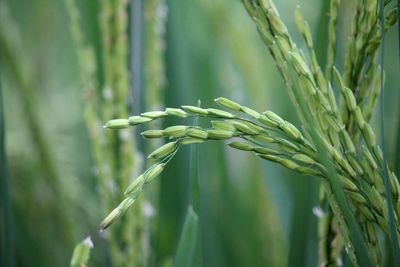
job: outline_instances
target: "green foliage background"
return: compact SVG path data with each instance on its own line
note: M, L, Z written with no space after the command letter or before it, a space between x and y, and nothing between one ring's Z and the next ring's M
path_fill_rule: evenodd
M90 266L111 266L110 254L107 244L107 233L99 234L98 226L104 215L101 205L84 117L84 97L80 82L76 48L69 30L69 18L62 0L3 0L9 8L21 37L21 47L13 47L15 53L25 61L23 72L29 73L28 90L21 90L10 74L6 75L8 66L1 63L1 87L3 91L2 107L5 115L6 152L9 175L1 169L2 181L9 178L9 188L2 183L2 196L7 192L11 195L13 221L12 226L15 266L67 266L75 244L89 234L95 242ZM318 179L301 176L270 163L211 142L198 148L198 155L200 189L199 244L196 248L198 263L204 266L315 266L317 262L317 220L311 211L318 203ZM163 106L176 107L185 104L196 105L199 98L205 106L212 106L214 97L225 96L261 111L270 109L296 123L297 119L274 64L240 1L218 0L169 0L165 40L165 74L167 83L162 93ZM165 266L174 258L189 202L190 149L182 149L160 178L148 188L148 198L156 213L151 220L150 266ZM398 74L399 67L396 31L392 30L387 34L385 62L386 77L385 94L385 111L386 140L389 162L400 176L400 136ZM303 43L294 27L293 14L298 3L314 32L319 60L324 63L325 57L327 1L300 0L296 1L283 0L276 3L282 17L299 44ZM97 1L78 1L86 38L99 47L99 36L97 22L99 7ZM346 12L351 1L343 1L339 25L339 42L337 64L341 69L352 13ZM145 93L150 82L144 72L142 89ZM142 99L139 112L151 109ZM32 119L37 123L37 131L32 131ZM143 69L148 59L144 54ZM375 116L375 124L380 116Z

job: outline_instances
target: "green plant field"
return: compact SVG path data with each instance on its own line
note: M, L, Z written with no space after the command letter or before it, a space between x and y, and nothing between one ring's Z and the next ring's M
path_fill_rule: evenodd
M399 92L400 49L397 1L393 0L281 0L215 0L34 0L0 0L0 266L116 266L175 266L179 267L262 266L400 266L400 123Z

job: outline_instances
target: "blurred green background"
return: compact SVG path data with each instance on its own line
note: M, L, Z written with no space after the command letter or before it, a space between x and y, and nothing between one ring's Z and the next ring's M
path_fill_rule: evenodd
M10 17L5 18L2 11L1 26L2 34L19 34L19 45L11 48L19 60L18 68L30 78L22 86L13 67L7 64L0 50L1 87L3 95L2 109L4 113L6 161L2 159L1 205L11 207L12 217L2 214L2 220L12 219L11 228L6 230L12 237L14 266L67 266L75 244L90 234L94 242L90 266L113 266L107 242L109 233L99 234L99 224L106 214L102 207L88 132L84 116L85 104L76 45L70 32L70 18L62 0L1 0L1 9L8 7ZM198 155L201 206L199 214L200 242L196 252L203 266L315 266L317 262L317 220L311 209L318 205L318 179L304 177L252 156L224 147L222 143L214 141L198 147ZM160 57L164 65L160 73L166 77L161 88L158 106L150 105L143 96L136 99L131 110L138 113L162 107L178 107L185 104L196 105L199 98L204 106L212 106L214 97L225 96L260 111L270 109L298 125L296 115L273 61L240 1L220 0L169 0L153 12L160 16L166 12L164 41L165 49ZM150 222L149 256L148 266L164 266L174 257L189 202L190 188L190 149L184 148L168 166L162 177L148 187L147 205L155 212ZM399 132L398 45L394 28L387 34L385 64L386 73L385 100L385 121L388 158L399 176ZM315 34L320 63L325 61L326 28L328 1L301 0L282 0L275 3L298 45L304 47L294 26L293 14L298 3ZM128 16L142 14L141 71L135 75L141 79L140 88L129 87L131 91L138 90L144 95L151 95L153 77L146 70L152 60L147 42L153 28L146 27L147 15L131 9ZM78 5L85 38L96 47L100 41L98 21L100 1L80 0ZM352 15L348 10L351 3L342 3L338 26L339 36L337 65L341 69ZM148 153L150 142L137 140L143 153ZM167 120L162 126L167 126L179 120ZM129 25L129 29L132 33L138 25ZM135 43L130 33L130 48ZM8 194L11 202L5 201ZM135 206L127 212L134 212Z

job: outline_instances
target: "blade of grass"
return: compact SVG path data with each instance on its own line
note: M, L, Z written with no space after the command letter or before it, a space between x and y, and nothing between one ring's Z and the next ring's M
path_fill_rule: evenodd
M192 206L189 206L182 231L174 261L174 267L182 267L193 266L194 259L195 253L195 249L197 241L198 227L198 217L194 211Z
M12 215L12 206L10 194L10 187L9 182L8 167L6 155L5 138L5 127L3 97L2 92L1 71L0 74L0 187L1 191L0 212L0 234L1 238L0 242L0 266L11 266L11 267L15 265L14 260L13 232L12 226L13 224ZM0 55L0 63L2 62L1 53Z
M197 216L200 217L200 187L199 164L199 156L198 145L191 145L190 156L190 183L191 187L190 200L189 200L194 211ZM196 229L198 238L197 237L195 249L196 249L194 259L195 263L192 261L194 265L196 262L196 266L202 266L202 255L201 228L199 225ZM199 121L198 123L199 118L195 116L193 126L199 126ZM197 107L201 107L201 102L199 99Z
M399 57L399 62L400 60L400 7L399 9L400 5L400 0L398 0L397 3L397 19L398 35L398 41Z
M384 73L383 69L384 63L385 39L384 22L384 4L383 0L379 0L379 15L380 19L381 39L381 52L380 56L381 74L380 85L381 89L380 104L380 121L381 143L381 147L383 155L384 169L383 182L384 182L386 202L388 210L389 219L390 235L390 240L394 263L394 266L399 267L400 265L400 256L399 247L396 228L395 223L393 207L392 201L390 196L392 191L388 176L388 169L386 157L385 137L384 114Z
M395 148L396 153L394 162L397 164L394 164L394 171L397 177L400 177L400 164L398 164L400 161L400 119L398 119L397 126L397 131L396 146L396 150Z
M327 33L326 31L329 20L328 14L330 5L329 2L331 1L322 1L321 6L320 12L317 29L316 31L317 35L318 38L315 38L315 41L316 49L315 49L318 61L323 69L325 69L326 64L327 60L326 52L326 48L328 45L328 38Z
M199 214L200 210L200 191L199 170L199 166L198 147L197 145L193 145L191 146L190 157L190 178L191 189L190 198L190 202L196 214ZM195 117L194 120L193 126L198 126L198 117ZM202 106L201 105L201 103L199 99L198 101L198 107Z
M315 257L309 257L310 247L317 243L316 236L317 217L312 215L311 213L313 206L317 205L318 201L318 191L319 185L316 179L310 181L309 177L303 177L299 175L294 176L289 178L295 178L290 185L293 186L293 192L294 198L292 219L289 240L289 257L287 266L315 266L317 262ZM304 185L305 181L309 184L306 188ZM318 249L314 247L315 251Z
M396 163L400 162L400 120L398 120L397 131L396 151L395 160ZM398 46L399 64L400 62L400 8L397 8L397 21L398 41ZM395 167L395 174L398 176L396 177L400 177L400 164L395 164L394 169ZM400 0L397 1L397 6L400 7Z

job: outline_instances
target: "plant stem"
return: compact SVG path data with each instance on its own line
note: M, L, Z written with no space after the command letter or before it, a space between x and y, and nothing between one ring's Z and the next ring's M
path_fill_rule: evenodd
M1 238L0 243L0 266L8 266L12 267L15 266L14 241L13 216L12 209L12 201L10 195L10 189L8 168L6 152L6 140L5 121L2 84L2 76L0 70L0 187L1 191L0 196L0 234ZM2 63L2 55L0 52L0 67Z

